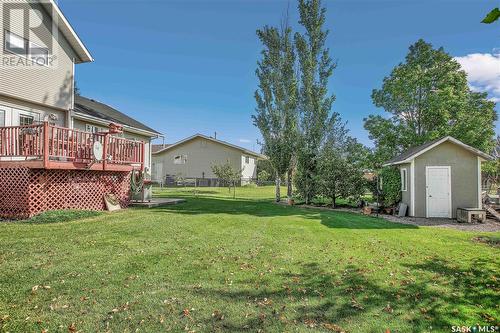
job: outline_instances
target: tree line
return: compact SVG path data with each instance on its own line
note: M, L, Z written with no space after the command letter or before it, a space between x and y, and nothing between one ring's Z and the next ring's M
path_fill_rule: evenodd
M283 179L287 179L287 198L295 194L308 204L318 195L331 198L333 206L338 198L352 199L359 198L367 188L363 175L365 170L380 170L384 162L409 148L446 135L450 135L476 148L490 152L494 146L495 103L489 100L486 93L472 91L467 82L467 76L456 60L441 48L436 49L430 44L421 39L409 47L405 61L397 65L383 81L381 88L373 90L371 97L375 106L383 108L389 116L371 115L364 119L364 126L375 146L369 150L350 135L339 113L331 110L336 97L327 87L336 67L327 44L328 31L325 27L326 9L320 0L298 0L299 23L297 32L293 30L286 16L279 26L266 26L256 31L262 46L261 56L257 63L258 88L255 92L256 107L251 119L262 135L262 152L268 156L276 181L276 202L281 200L280 186ZM395 193L386 193L387 197L393 198ZM295 193L291 189L295 184ZM392 186L392 191L399 191Z

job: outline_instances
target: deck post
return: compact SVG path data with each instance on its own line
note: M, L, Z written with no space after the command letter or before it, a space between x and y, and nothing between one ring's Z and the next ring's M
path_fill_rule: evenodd
M144 171L145 161L145 143L141 141L141 171Z
M46 120L43 124L43 162L44 168L48 168L49 162L49 124Z
M109 133L107 133L104 135L103 152L103 170L107 170L107 165L108 151L109 137Z

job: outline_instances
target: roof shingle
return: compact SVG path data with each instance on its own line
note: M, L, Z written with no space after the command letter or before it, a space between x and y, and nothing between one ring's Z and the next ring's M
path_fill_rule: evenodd
M75 94L75 104L74 108L76 112L80 113L106 121L119 124L124 125L141 130L161 135L159 132L151 128L106 104L81 96Z

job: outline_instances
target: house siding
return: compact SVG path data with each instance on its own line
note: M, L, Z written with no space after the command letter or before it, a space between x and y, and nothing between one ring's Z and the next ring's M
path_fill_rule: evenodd
M242 184L249 183L251 180L256 178L256 161L255 157L254 157L247 155L242 155L241 159L242 177ZM250 163L246 163L246 157L248 156L249 157L248 162Z
M66 112L48 107L41 106L39 105L10 98L4 96L0 96L0 125L9 126L19 126L19 118L20 114L30 115L33 116L35 121L44 121L48 115L54 114L58 117L54 123L59 126L66 126Z
M158 154L153 154L153 179L158 181L164 179L166 175L181 175L188 178L217 178L210 167L215 164L221 164L228 161L234 169L241 169L244 162L244 156L241 151L212 141L197 137L178 146ZM187 155L187 162L184 164L174 164L174 157L178 155ZM161 168L162 175L157 174Z
M426 166L450 166L451 174L451 187L452 217L455 218L457 208L462 207L478 207L480 203L478 201L478 164L476 155L457 145L449 142L445 142L415 158L415 216L420 217L426 217Z
M407 171L407 190L405 191L401 191L401 202L405 203L408 207L407 212L408 215L411 215L411 188L412 184L411 169L411 165L412 164L408 163L407 164L403 164L399 166L399 170L406 169Z
M40 3L29 2L24 0L20 0L15 3L27 9L32 9L31 13L41 13L43 24L36 36L33 32L28 36L24 36L22 10L11 11L11 23L8 27L4 19L3 10L4 6L0 6L0 41L2 58L8 58L17 61L24 58L8 53L4 50L5 41L4 39L5 29L42 46L52 46L51 55L56 56L53 66L12 66L0 61L0 94L22 100L59 109L68 110L73 107L73 86L74 72L73 60L76 56L74 52L62 34L58 33L57 39L51 34L52 18L45 10Z

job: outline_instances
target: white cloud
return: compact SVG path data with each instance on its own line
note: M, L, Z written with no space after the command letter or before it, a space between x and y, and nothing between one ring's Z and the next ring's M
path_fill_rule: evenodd
M242 143L251 143L252 141L248 139L239 139L239 142Z
M488 92L490 96L490 100L497 102L500 101L500 52L495 52L491 53L477 53L471 54L461 57L454 57L461 65L468 75L469 85L473 91L483 91Z

